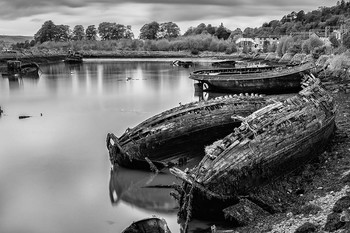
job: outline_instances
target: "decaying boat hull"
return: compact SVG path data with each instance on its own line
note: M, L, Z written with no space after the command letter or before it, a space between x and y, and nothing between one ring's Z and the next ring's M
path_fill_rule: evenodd
M196 80L203 84L204 89L211 91L228 91L233 93L248 92L273 94L297 92L301 90L301 82L304 74L314 67L310 62L299 66L285 68L267 67L244 69L240 68L234 69L199 70L192 73L189 78Z
M199 209L192 210L192 216L204 211L203 199L208 203L219 201L219 203L227 203L227 207L238 202L242 196L249 196L257 187L262 186L283 175L298 168L318 156L325 148L335 128L335 107L333 98L320 86L319 80L313 77L309 77L307 86L297 95L280 102L274 103L256 111L243 120L241 126L225 137L206 148L206 155L198 166L185 173L178 169L172 168L171 173L185 181L180 193L180 204L186 208L180 208L180 214L188 216L188 203ZM220 205L219 209L214 210L219 212L224 208ZM193 197L190 201L189 197Z
M234 93L247 92L251 92L271 94L299 92L302 89L300 84L303 76L300 72L296 74L291 74L275 78L274 77L268 78L244 79L240 80L226 79L213 79L202 81L201 82L208 85L208 91L229 91Z
M144 165L149 170L149 165L144 163L146 157L152 161L158 167L159 166L181 162L181 157L190 157L190 155L199 151L203 153L205 144L207 145L229 133L235 127L240 125L240 119L232 119L232 115L246 116L273 101L271 98L256 96L226 96L228 97L188 104L187 106L181 106L157 115L140 124L134 128L127 131L122 136L118 138L112 134L108 134L107 141L107 147L109 151L111 162L127 167L141 169Z

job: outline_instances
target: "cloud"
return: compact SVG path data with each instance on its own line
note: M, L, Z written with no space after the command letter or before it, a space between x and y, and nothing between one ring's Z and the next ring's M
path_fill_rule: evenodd
M285 15L293 11L298 11L303 10L306 12L317 9L320 6L328 6L335 5L336 0L296 0L292 1L286 0L0 0L0 23L4 34L8 24L8 31L13 31L16 26L19 30L22 28L32 35L36 32L45 21L51 20L56 24L65 24L73 27L79 24L86 26L91 25L97 25L102 22L115 22L127 25L131 25L135 34L137 34L139 29L145 24L153 21L162 22L172 21L182 26L182 33L190 26L195 26L201 23L211 24L215 26L222 22L229 27L244 25L251 23L267 22L276 19L280 19ZM251 25L252 28L260 25Z
M202 17L206 14L212 14L206 9L211 8L215 8L228 13L228 9L233 10L232 15L238 13L241 15L247 12L253 15L264 15L268 13L268 8L277 8L283 11L292 8L295 10L307 9L314 8L323 4L333 2L329 0L322 0L324 1L314 0L309 1L301 0L288 1L266 0L186 0L29 0L2 0L0 4L0 18L7 19L16 19L16 18L52 12L61 12L62 14L70 8L84 8L96 5L102 5L106 9L115 6L126 4L133 4L162 6L168 10L171 13L175 12L172 7L176 5L176 12L179 13L186 12L188 17L193 14L197 15L204 9ZM92 7L90 11L94 11ZM251 13L253 9L255 13Z

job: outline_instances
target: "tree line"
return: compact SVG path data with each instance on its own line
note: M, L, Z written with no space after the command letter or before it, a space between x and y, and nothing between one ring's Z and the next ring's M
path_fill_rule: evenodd
M50 20L45 22L34 36L34 41L37 43L42 43L48 41L60 42L65 41L92 40L96 40L98 35L101 40L135 39L130 25L127 26L120 24L108 22L99 23L98 29L93 25L87 26L86 31L82 25L76 25L71 32L69 25L56 25ZM143 25L140 31L139 39L146 40L150 40L173 39L181 36L180 29L176 23L170 22L159 23L154 21ZM219 27L214 27L210 24L206 25L202 23L196 27L192 27L187 30L183 36L196 35L204 33L216 36L217 38L226 40L232 32L221 24Z
M99 38L102 41L124 41L116 44L127 44L127 48L133 50L138 49L157 50L179 50L188 49L195 51L202 51L204 48L210 51L221 50L224 46L226 51L235 51L234 42L241 37L267 37L272 35L278 37L289 37L293 38L293 43L287 43L292 46L288 51L302 51L308 46L302 44L307 38L300 36L300 32L306 32L310 30L324 29L326 27L338 27L343 24L350 28L350 1L340 0L335 6L329 7L320 7L316 10L306 13L302 10L298 12L291 12L290 14L283 16L281 20L274 20L264 23L261 27L255 28L248 27L243 30L239 29L231 30L220 24L218 27L202 23L194 27L188 28L182 36L180 33L180 29L176 23L172 22L159 23L155 21L146 24L141 27L138 40L135 38L130 25L126 26L118 23L104 22L99 24L97 28L93 25L89 25L86 29L81 25L76 25L72 31L68 25L56 25L50 20L45 22L34 36L34 40L30 42L19 43L14 47L21 48L27 48L36 44L41 44L45 42L95 41ZM350 33L346 33L343 37L341 41L346 48L350 48ZM334 46L338 47L340 42L332 33L329 38ZM271 51L277 49L277 45L272 45L264 44L264 51ZM208 44L208 40L215 41L215 44L226 44L218 49L213 45ZM226 41L225 43L216 43L218 40ZM135 40L132 42L124 42L129 40Z

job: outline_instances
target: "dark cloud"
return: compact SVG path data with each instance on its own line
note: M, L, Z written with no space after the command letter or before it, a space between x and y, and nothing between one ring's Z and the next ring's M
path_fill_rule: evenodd
M86 7L92 5L102 5L107 8L114 5L130 3L145 4L151 4L160 5L165 7L171 5L176 7L181 16L184 12L188 12L189 16L193 13L196 15L204 8L209 7L214 7L223 11L234 10L233 14L237 13L241 15L247 13L251 15L263 15L268 14L268 7L274 8L279 7L280 10L284 10L286 7L298 10L314 7L315 9L325 3L331 4L334 1L326 0L321 1L317 0L306 1L304 0L295 0L291 1L287 0L283 1L271 0L116 0L38 0L1 0L0 7L0 18L7 19L14 19L20 17L29 16L38 14L53 13L59 11L63 12L69 8L75 8ZM196 6L197 9L193 9L193 11L189 11L189 6ZM249 8L256 9L255 13L252 13ZM211 12L203 12L207 14Z
M280 19L285 15L293 11L297 12L301 10L308 12L316 9L321 6L331 6L336 4L336 0L252 0L0 0L0 21L3 33L7 31L14 34L16 30L20 30L28 34L35 33L46 20L52 20L57 24L66 24L72 26L79 24L88 25L94 24L96 25L104 21L115 22L133 26L134 33L146 23L153 21L162 22L171 21L183 26L182 31L186 30L190 26L195 26L202 22L207 24L210 23L216 26L221 22L231 27L236 27L240 25L255 27L271 20Z

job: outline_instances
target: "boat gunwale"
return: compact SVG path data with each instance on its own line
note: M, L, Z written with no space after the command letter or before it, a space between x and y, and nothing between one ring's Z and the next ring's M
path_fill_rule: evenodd
M242 74L232 73L233 74L226 73L213 75L205 74L197 74L195 73L196 71L191 74L190 74L189 78L194 80L206 82L215 81L225 82L226 81L233 81L238 80L236 81L246 80L271 79L295 74L305 72L313 68L314 67L312 64L308 63L301 66L289 68L284 68L280 70L275 69L262 72L254 72Z

